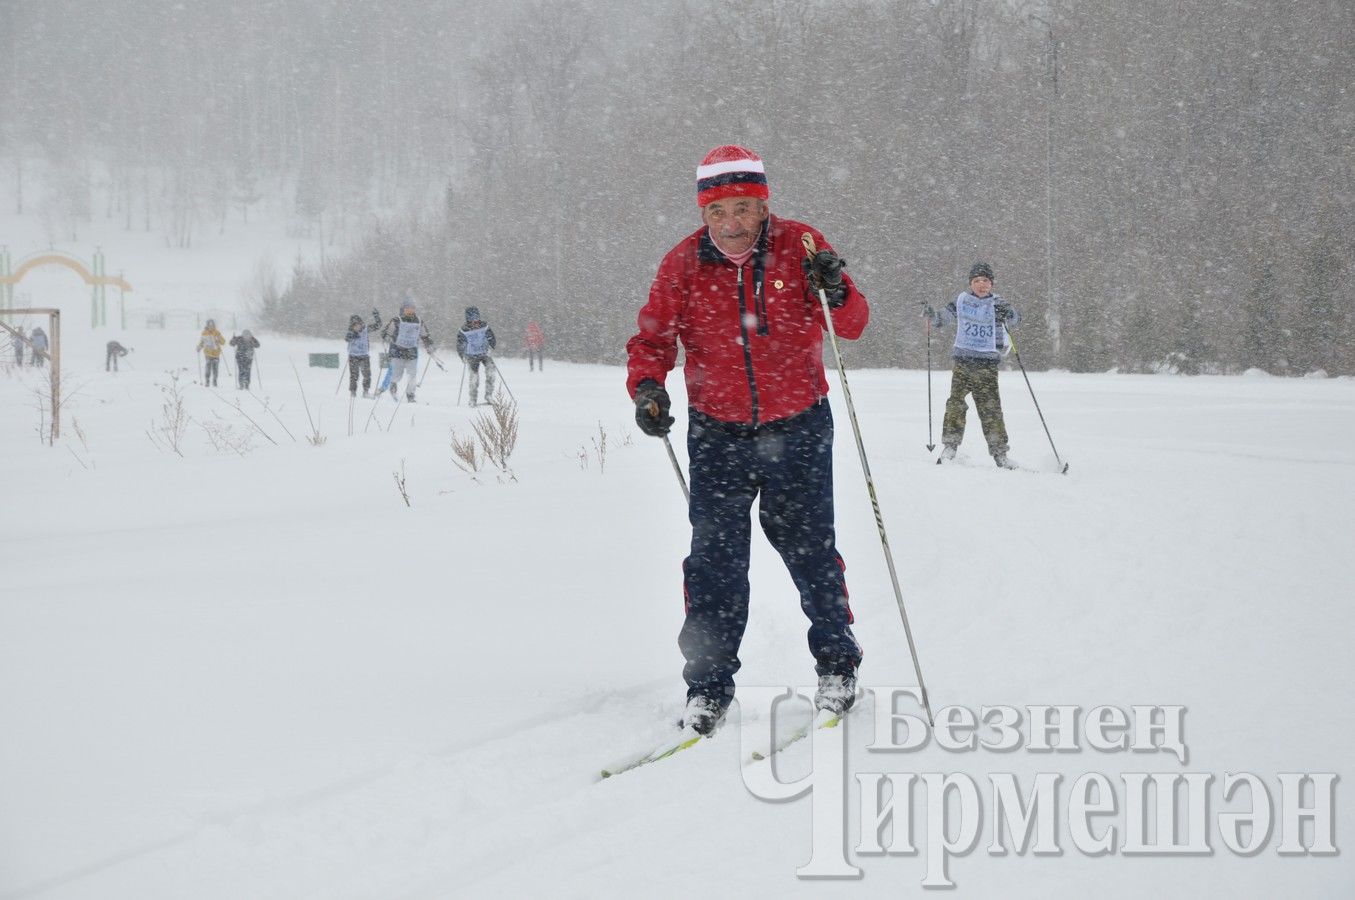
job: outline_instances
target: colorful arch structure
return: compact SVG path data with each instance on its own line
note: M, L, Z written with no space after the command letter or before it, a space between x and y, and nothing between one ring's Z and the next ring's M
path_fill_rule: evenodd
M92 327L106 326L106 293L109 286L117 288L121 291L120 300L122 327L126 328L125 293L133 291L132 286L120 275L112 276L106 275L105 258L101 249L96 248L91 267L87 267L84 261L73 255L57 250L38 251L20 260L17 269L13 267L7 247L0 247L0 309L12 309L14 305L13 288L32 270L42 266L55 265L67 268L79 275L85 283L91 286L91 319Z

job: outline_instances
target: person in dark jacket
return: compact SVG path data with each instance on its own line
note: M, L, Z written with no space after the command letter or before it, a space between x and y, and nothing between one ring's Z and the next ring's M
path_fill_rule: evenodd
M1006 300L992 291L995 281L994 272L986 262L977 262L969 269L969 287L939 311L924 305L923 313L938 328L955 323L956 333L953 354L952 388L945 409L942 436L943 448L937 463L954 459L964 434L967 415L966 396L972 393L989 451L998 467L1014 470L1018 465L1008 457L1009 446L998 386L998 367L1009 345L1006 332L1020 323L1021 315Z
M370 354L370 332L360 315L355 314L350 317L349 328L345 335L349 370L350 396L356 397L358 381L361 375L364 399L369 397L372 380ZM381 324L374 311L373 328L380 328Z
M494 362L490 353L496 346L496 339L493 331L481 317L478 307L473 306L465 308L465 323L457 335L457 354L469 368L469 392L470 406L474 407L480 382L479 372L481 365L485 366L485 388L483 396L484 403L492 399L495 389Z
M400 315L387 323L381 333L382 339L389 342L389 357L388 364L391 370L389 389L392 397L398 397L398 388L402 377L406 376L406 402L414 403L418 379L418 359L420 342L430 353L433 346L429 332L418 315L412 295L407 292L401 304Z
M252 335L251 330L245 329L242 334L231 338L229 344L235 348L235 355L237 370L237 390L249 390L251 381L251 371L253 364L255 352L260 346L258 339Z
M31 366L41 367L45 365L49 347L49 339L44 329L40 326L35 326L32 330L29 337L31 350L30 361Z
M106 343L106 371L118 372L118 360L122 357L128 356L128 349L124 347L117 341L113 340Z
M869 306L832 247L809 225L771 215L765 166L754 152L733 145L714 148L697 168L697 201L704 225L665 255L638 319L638 332L628 341L628 389L635 403L637 424L646 435L665 437L674 421L664 383L681 347L685 350L690 478L691 551L683 564L686 617L679 637L688 696L683 725L705 735L718 727L733 696L738 652L749 613L750 508L758 499L761 528L787 566L810 624L808 639L819 679L815 706L841 713L853 704L862 651L853 634L843 561L836 548L832 472L833 425L822 358L825 322L818 291L825 291L837 335L848 340L860 337L869 320ZM808 234L817 251L808 257L803 238Z
M24 331L22 325L16 325L14 328L14 334L11 336L13 349L15 354L16 365L21 367L23 365L24 349Z

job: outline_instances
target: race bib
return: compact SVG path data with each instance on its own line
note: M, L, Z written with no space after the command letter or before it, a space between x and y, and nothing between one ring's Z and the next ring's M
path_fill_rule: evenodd
M466 341L466 356L485 356L488 352L488 326L483 326L478 329L463 331Z
M402 322L399 325L396 337L396 346L402 349L412 349L416 347L420 333L421 327L419 322Z
M996 353L996 321L993 297L978 298L966 293L956 299L956 310L957 326L955 344L956 348L974 352Z

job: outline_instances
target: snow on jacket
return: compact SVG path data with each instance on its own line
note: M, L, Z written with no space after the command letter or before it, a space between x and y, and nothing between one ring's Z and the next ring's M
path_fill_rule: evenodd
M427 350L432 351L432 342L428 329L417 316L404 316L391 319L381 331L381 338L388 343L389 357L399 359L416 359L418 355L418 344L422 343ZM402 328L402 326L414 326Z
M351 326L344 336L347 342L347 354L351 357L370 356L370 341L368 329L364 323L357 331L353 330Z
M226 343L224 336L219 330L214 328L204 328L198 346L208 358L219 358Z
M1005 329L995 326L999 324L996 314L997 310L1006 310L1007 316L1005 323L1008 328L1016 328L1022 320L1019 312L997 293L990 293L986 298L979 298L963 290L955 299L944 307L935 311L933 318L933 327L941 328L958 322L957 303L965 298L985 302L991 302L991 323L994 327L993 334L995 349L991 351L970 349L962 346L961 336L957 334L956 344L953 350L953 358L1000 360L1006 352L1007 340Z
M805 223L769 216L750 260L738 267L718 250L704 226L679 243L661 262L648 299L638 316L639 332L626 343L629 356L627 387L633 398L638 384L648 378L662 384L676 362L679 341L686 352L684 373L690 407L717 420L755 425L788 418L809 409L829 393L822 360L825 324L818 294L810 290L800 262L805 255L801 237L808 232L819 249L832 249L819 232ZM845 272L846 302L831 314L837 335L854 340L863 333L869 318L868 302Z
M471 322L467 322L457 334L457 354L463 358L468 357L476 358L488 356L490 351L496 347L496 338L492 329L481 320L476 320Z
M230 345L235 347L235 354L238 359L252 359L255 349L260 348L260 342L249 331L245 331L241 336L233 336L230 340Z

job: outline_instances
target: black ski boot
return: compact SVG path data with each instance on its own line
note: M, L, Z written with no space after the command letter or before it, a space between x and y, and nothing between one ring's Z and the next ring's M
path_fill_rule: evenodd
M844 715L854 704L857 696L857 681L855 675L824 675L819 678L818 688L814 700L815 710L826 710L838 716Z
M717 699L699 694L689 697L683 716L683 726L688 727L705 736L709 736L715 732L723 722L729 704L721 704Z

